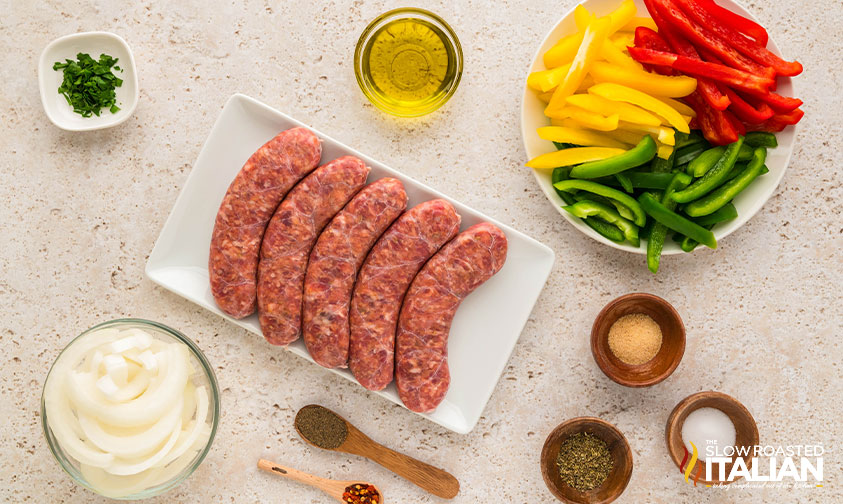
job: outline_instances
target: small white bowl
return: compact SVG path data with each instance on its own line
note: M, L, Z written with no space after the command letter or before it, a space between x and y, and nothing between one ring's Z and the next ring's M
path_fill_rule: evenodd
M61 129L72 131L88 131L111 127L122 123L132 115L137 105L139 92L136 68L131 50L126 42L116 34L105 32L86 32L68 35L55 40L46 47L40 56L38 74L41 99L45 111L51 122ZM123 82L121 87L116 88L116 103L120 110L113 114L104 108L99 116L84 117L74 112L72 108L58 91L63 79L63 71L53 69L54 62L63 62L67 59L75 60L79 52L88 54L95 59L99 59L100 54L104 53L118 59L117 65L124 71L113 71Z
M779 146L768 151L766 165L770 172L758 178L732 201L739 213L736 219L718 224L712 230L718 242L737 230L756 214L775 191L783 177L793 151L795 139L795 126L789 126L776 135ZM522 136L528 160L555 149L551 142L540 139L535 131L539 127L549 125L550 121L543 113L545 106L538 98L535 92L528 87L525 79L521 113ZM554 205L559 213L578 230L598 241L614 248L639 254L646 254L646 240L642 239L641 247L636 248L627 243L618 244L602 236L584 223L581 219L574 217L561 207L566 204L556 193L551 183L551 170L533 170L536 180L549 201ZM542 57L545 52L561 38L576 31L572 7L554 26L542 42L534 56L529 72L545 69ZM600 15L605 15L618 7L619 0L581 0L582 4L590 11ZM734 0L719 0L718 4L747 18L755 19L749 12ZM777 93L787 96L796 96L791 79L779 77ZM678 244L668 237L665 241L662 255L683 254ZM650 17L642 0L636 0L637 16ZM781 56L781 52L771 37L767 47L774 54Z

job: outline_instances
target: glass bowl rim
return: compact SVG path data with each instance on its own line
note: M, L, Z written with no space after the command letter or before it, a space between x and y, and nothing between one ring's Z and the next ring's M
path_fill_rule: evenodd
M96 330L108 327L130 325L151 327L163 332L185 344L200 363L208 379L213 403L213 420L208 440L198 458L174 478L147 489L121 497L107 497L116 500L136 500L154 497L162 494L179 485L192 475L205 459L213 443L218 427L220 415L220 399L218 382L212 367L202 351L191 339L179 331L161 323L146 319L138 318L117 318L97 324L87 329L75 337L63 347L51 365L43 384L41 394L40 408L42 432L52 455L64 472L68 474L73 481L98 495L102 495L95 489L80 475L74 474L67 465L71 464L64 455L58 452L48 433L49 428L45 404L45 393L48 380L56 364L64 353L78 340L84 336Z
M360 89L369 101L379 109L396 116L403 117L419 117L430 113L442 107L456 92L462 77L464 60L461 44L454 30L446 21L436 14L426 9L415 7L400 7L383 13L370 22L361 34L356 45L353 59L355 76ZM392 18L400 19L405 18L413 18L429 21L441 28L447 37L445 43L450 45L454 48L456 69L454 76L448 84L448 89L439 99L429 104L421 110L409 112L405 109L397 107L380 100L363 77L362 66L362 56L363 50L377 29Z

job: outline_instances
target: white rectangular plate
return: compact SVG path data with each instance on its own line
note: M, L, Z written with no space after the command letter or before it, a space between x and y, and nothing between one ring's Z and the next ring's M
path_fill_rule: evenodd
M464 300L455 317L449 338L450 390L442 403L433 413L421 415L450 430L464 434L472 430L486 405L552 268L555 255L550 248L509 227L481 214L370 158L314 130L323 142L322 163L347 154L357 156L371 167L369 182L388 176L402 180L409 198L408 208L433 198L442 198L451 202L462 217L462 229L483 221L493 222L507 234L509 247L506 262L502 270ZM253 152L282 130L305 125L247 96L236 94L230 98L216 122L164 226L146 265L146 274L152 281L261 336L256 314L241 320L232 319L219 310L211 294L207 265L211 235L219 205L230 183ZM288 347L290 351L313 362L300 339ZM393 384L377 394L401 405ZM347 369L331 371L351 381L356 381Z

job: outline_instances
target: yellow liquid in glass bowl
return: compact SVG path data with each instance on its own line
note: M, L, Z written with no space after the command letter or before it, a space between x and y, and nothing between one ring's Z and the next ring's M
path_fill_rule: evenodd
M419 116L437 109L449 99L456 89L462 72L462 55L459 43L450 28L433 14L417 9L402 9L388 12L374 21L361 36L355 55L355 71L362 90L372 103L386 112L401 116Z

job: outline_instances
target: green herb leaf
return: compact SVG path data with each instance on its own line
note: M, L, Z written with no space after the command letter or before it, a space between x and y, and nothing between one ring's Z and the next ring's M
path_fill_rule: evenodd
M111 113L115 113L121 109L116 105L116 94L115 89L122 86L123 80L116 77L112 72L112 68L122 71L116 64L118 59L106 54L101 54L98 61L85 53L77 53L77 61L66 59L64 63L60 62L54 63L53 70L63 70L63 81L58 90L65 98L74 111L84 117L99 116L102 108L108 108Z

